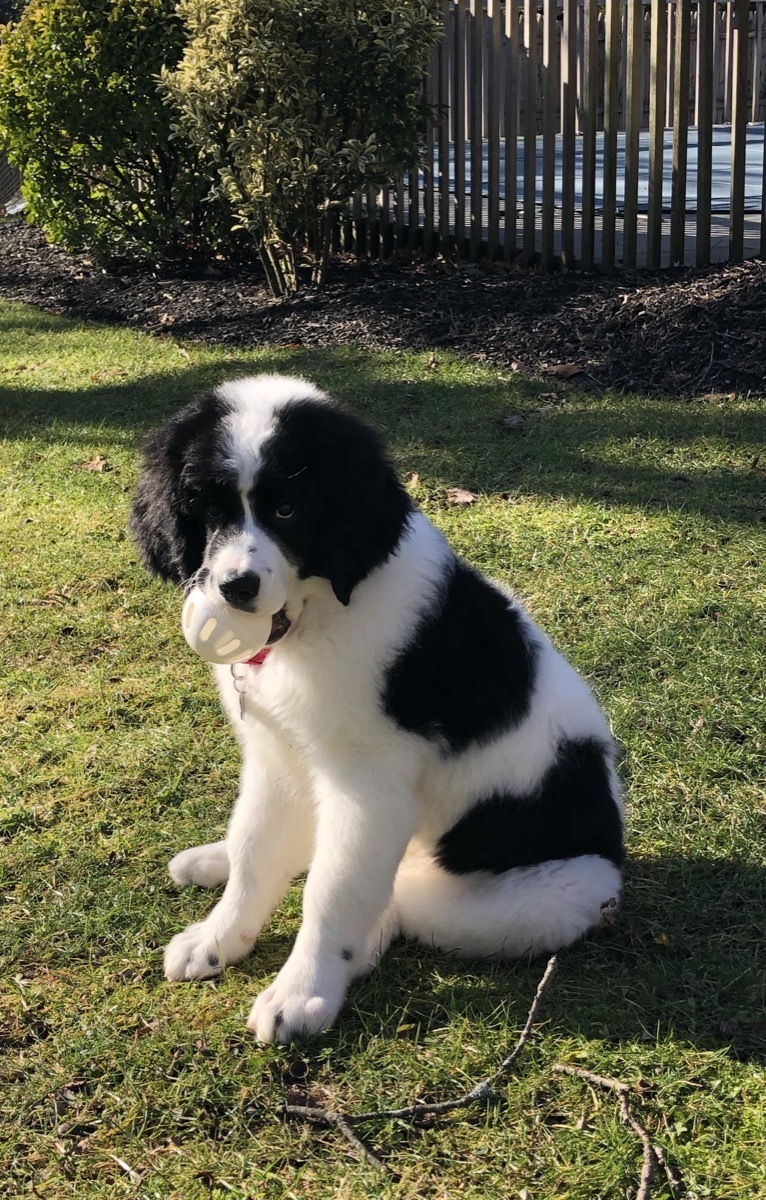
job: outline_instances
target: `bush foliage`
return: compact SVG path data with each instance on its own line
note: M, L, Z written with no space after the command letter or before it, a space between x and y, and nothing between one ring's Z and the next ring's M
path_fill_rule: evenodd
M88 244L101 258L125 254L187 253L208 248L227 233L230 222L221 202L206 203L211 177L201 164L198 153L186 139L172 137L171 115L158 90L160 69L174 66L182 54L186 34L173 0L31 0L17 24L7 27L0 42L0 143L6 142L10 158L21 168L30 215L52 239L70 245Z
M25 5L26 0L0 0L0 25L5 24L13 20L18 19Z
M308 244L316 263L315 277L321 278L328 255L332 217L360 188L389 181L419 160L424 117L423 78L440 29L434 0L368 0L363 6L351 0L279 0L180 0L178 8L187 28L188 43L178 66L163 69L167 98L180 115L179 127L218 169L217 194L231 203L239 222L255 239L273 290L279 293L296 287L295 255L299 247Z

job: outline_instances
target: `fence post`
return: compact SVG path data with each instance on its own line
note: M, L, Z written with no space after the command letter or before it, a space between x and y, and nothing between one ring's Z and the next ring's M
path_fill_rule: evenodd
M583 138L582 225L582 265L585 270L592 270L594 265L595 229L596 136L598 88L598 0L584 0L584 75L583 98L581 107Z
M637 205L639 174L639 146L642 96L643 6L642 0L628 0L627 35L626 130L625 176L624 181L623 264L627 269L636 267L637 245Z
M576 130L577 68L577 0L563 0L563 22L561 46L562 62L561 120L562 134L562 263L570 270L574 265L574 218L575 196Z
M666 102L667 11L666 0L652 0L651 17L650 100L650 127L647 266L653 268L660 266L663 200L663 178L664 126Z
M714 31L714 0L698 0L698 24L697 29L698 45L697 114L698 146L696 243L695 256L697 265L708 264L710 257L712 173L712 137L714 106L713 45Z
M465 168L466 162L466 77L468 57L466 51L467 0L456 0L454 16L453 102L452 111L454 154L455 218L455 241L457 255L463 254L465 249L466 204Z
M604 101L604 151L603 174L604 182L602 240L602 266L608 270L613 270L615 265L616 187L617 183L617 148L620 53L620 23L621 7L620 0L606 0L605 36Z
M552 270L554 265L554 235L556 140L556 103L558 88L557 0L544 0L543 61L543 159L542 182L542 265L547 270Z
M723 98L724 108L722 120L731 122L732 112L733 88L733 30L734 0L729 0L725 5L725 42L724 65L724 94Z
M536 167L538 68L537 39L537 0L524 0L524 35L526 66L526 83L524 107L523 141L524 149L523 214L523 260L526 265L531 265L535 259L536 221Z
M690 54L690 24L691 0L676 0L675 27L675 52L673 114L673 139L670 256L670 265L683 265L685 254L686 197L688 146Z
M744 202L745 180L748 67L748 46L749 0L734 0L732 49L733 53L732 62L733 85L732 90L732 135L731 160L729 258L734 261L742 261L744 249Z
M490 34L487 70L488 102L487 132L488 150L488 219L487 250L488 256L492 261L497 257L499 244L500 182L500 108L501 20L500 0L487 0L487 16Z
M504 257L507 262L516 256L517 245L517 164L520 60L519 49L519 17L518 0L505 0L505 19L508 59L505 93L505 174Z
M437 134L434 122L438 83L438 46L432 49L430 69L425 81L424 92L424 101L427 107L427 114L425 145L425 160L423 168L424 183L423 192L423 249L425 256L432 257L435 251L434 224L435 168L435 151Z
M470 0L471 20L470 55L471 70L470 91L470 110L469 128L471 147L470 155L471 171L470 204L470 240L471 260L478 261L481 257L483 237L482 225L483 141L483 30L484 0Z
M756 3L754 16L753 43L752 102L751 119L753 123L758 121L761 107L760 96L763 66L763 39L764 17L764 3Z
M450 146L449 76L452 24L452 10L450 0L442 0L443 35L438 48L437 86L438 120L438 152L439 172L438 176L439 232L439 249L444 256L448 254L450 240L450 203L451 199L449 162Z

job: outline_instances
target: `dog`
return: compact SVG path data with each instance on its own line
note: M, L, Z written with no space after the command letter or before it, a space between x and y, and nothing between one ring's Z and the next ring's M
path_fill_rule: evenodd
M589 687L535 625L518 599L459 559L400 484L377 433L306 380L278 375L260 375L224 383L196 399L148 438L130 524L142 558L154 575L222 599L238 611L272 616L268 646L251 663L212 667L219 692L243 750L239 791L225 840L182 851L168 865L177 884L226 888L209 916L172 938L164 955L165 974L171 980L207 978L246 956L293 880L305 871L302 920L292 951L273 983L257 996L247 1023L261 1042L284 1042L327 1029L341 1010L349 983L375 966L393 938L403 935L460 956L515 957L553 953L597 926L620 897L624 819L613 738Z

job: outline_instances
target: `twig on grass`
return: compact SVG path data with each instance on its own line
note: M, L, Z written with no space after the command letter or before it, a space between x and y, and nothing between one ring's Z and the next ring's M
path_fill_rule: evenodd
M316 1106L284 1105L284 1115L336 1129L346 1140L358 1156L372 1165L382 1173L392 1175L390 1168L364 1143L353 1127L360 1123L391 1119L403 1120L418 1123L429 1117L438 1117L449 1112L466 1109L479 1102L492 1103L500 1100L495 1087L511 1070L531 1036L544 996L557 967L557 959L554 954L549 960L538 985L523 1028L515 1045L494 1073L462 1096L454 1099L428 1104L417 1101L405 1107L354 1114L346 1114ZM640 1139L643 1149L643 1159L636 1200L650 1200L653 1180L658 1167L663 1168L674 1200L681 1200L685 1194L680 1173L667 1159L661 1146L653 1144L649 1133L631 1110L629 1099L632 1093L631 1086L621 1080L597 1074L584 1068L568 1064L553 1063L551 1071L576 1077L617 1095L621 1119Z
M640 1139L643 1147L642 1168L636 1200L649 1200L651 1193L651 1187L656 1169L660 1165L664 1170L674 1197L682 1185L680 1175L675 1167L668 1162L661 1147L654 1145L646 1128L640 1123L631 1110L628 1097L632 1094L630 1086L623 1081L596 1074L583 1068L568 1064L554 1063L550 1069L555 1072L566 1074L580 1078L600 1088L617 1093L621 1118L624 1124L632 1128Z
M469 1107L474 1104L482 1101L493 1102L499 1099L494 1087L510 1069L522 1051L531 1034L545 992L556 970L557 962L555 954L549 961L539 983L524 1026L516 1044L495 1073L477 1085L462 1097L451 1100L429 1104L418 1102L404 1108L365 1113L354 1116L359 1121L385 1119L420 1119L427 1116L437 1116L447 1112Z
M331 1110L306 1106L286 1105L283 1110L284 1114L337 1129L357 1153L359 1157L373 1165L384 1174L391 1174L390 1170L365 1144L356 1134L352 1126L352 1121L359 1118L350 1117Z
M423 1118L442 1115L449 1112L467 1108L479 1102L496 1102L499 1098L494 1087L511 1069L529 1039L546 990L556 970L557 960L555 955L550 958L538 985L523 1028L517 1042L495 1073L458 1098L430 1104L417 1102L406 1107L358 1114L343 1114L319 1107L286 1105L283 1110L286 1115L335 1128L342 1134L359 1155L387 1174L390 1169L357 1137L353 1127L356 1123L390 1119L398 1119L420 1122Z
M682 1177L677 1167L666 1158L665 1153L662 1147L655 1143L653 1149L658 1162L664 1169L668 1182L673 1197L681 1197L686 1195L684 1188Z

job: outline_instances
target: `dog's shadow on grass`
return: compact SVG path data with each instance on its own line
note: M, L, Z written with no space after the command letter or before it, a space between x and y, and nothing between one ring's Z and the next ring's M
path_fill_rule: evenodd
M502 377L469 383L435 375L424 381L413 380L405 367L397 369L393 380L390 361L348 349L275 349L265 354L260 346L258 360L248 363L247 353L114 383L109 366L93 375L88 386L50 390L0 386L0 416L9 436L53 443L63 440L72 447L101 441L107 457L111 443L140 445L146 433L197 394L228 378L258 371L279 371L307 376L340 397L345 404L383 431L401 471L418 475L427 488L459 486L489 494L519 493L592 500L610 507L639 505L688 511L747 524L762 522L766 516L761 475L752 467L762 446L762 413L726 400L693 405L658 397L606 406L598 395L562 391L550 404L550 383L520 379L510 383ZM30 331L55 332L64 348L80 327L43 313L12 319L30 325ZM727 453L712 452L701 466L699 446L719 447L724 439ZM520 414L510 430L502 421L510 413Z
M699 1049L723 1051L735 1059L766 1062L766 1026L763 1005L763 914L766 909L766 869L735 860L665 856L628 861L623 906L612 922L558 955L559 969L547 991L541 1016L546 1035L592 1039L615 1047L629 1043L650 1046L670 1039ZM353 984L338 1024L319 1041L299 1042L300 1053L309 1060L326 1054L329 1043L335 1063L357 1056L360 1039L376 1036L424 1042L458 1020L497 1033L499 1062L510 1049L523 1025L545 965L545 958L507 962L463 960L416 943L395 942L375 972ZM251 977L278 970L289 953L290 939L268 931L259 942L256 958L236 969Z
M559 970L544 1005L549 1029L563 1036L577 1034L611 1043L653 1043L670 1037L701 1049L726 1049L733 1057L766 1060L761 952L766 901L766 869L736 861L662 856L629 861L626 871L626 885L622 908L611 923L559 955ZM491 1010L512 987L519 1010L515 1015L519 1029L545 963L486 965L486 976L461 991L452 983L454 1001Z

